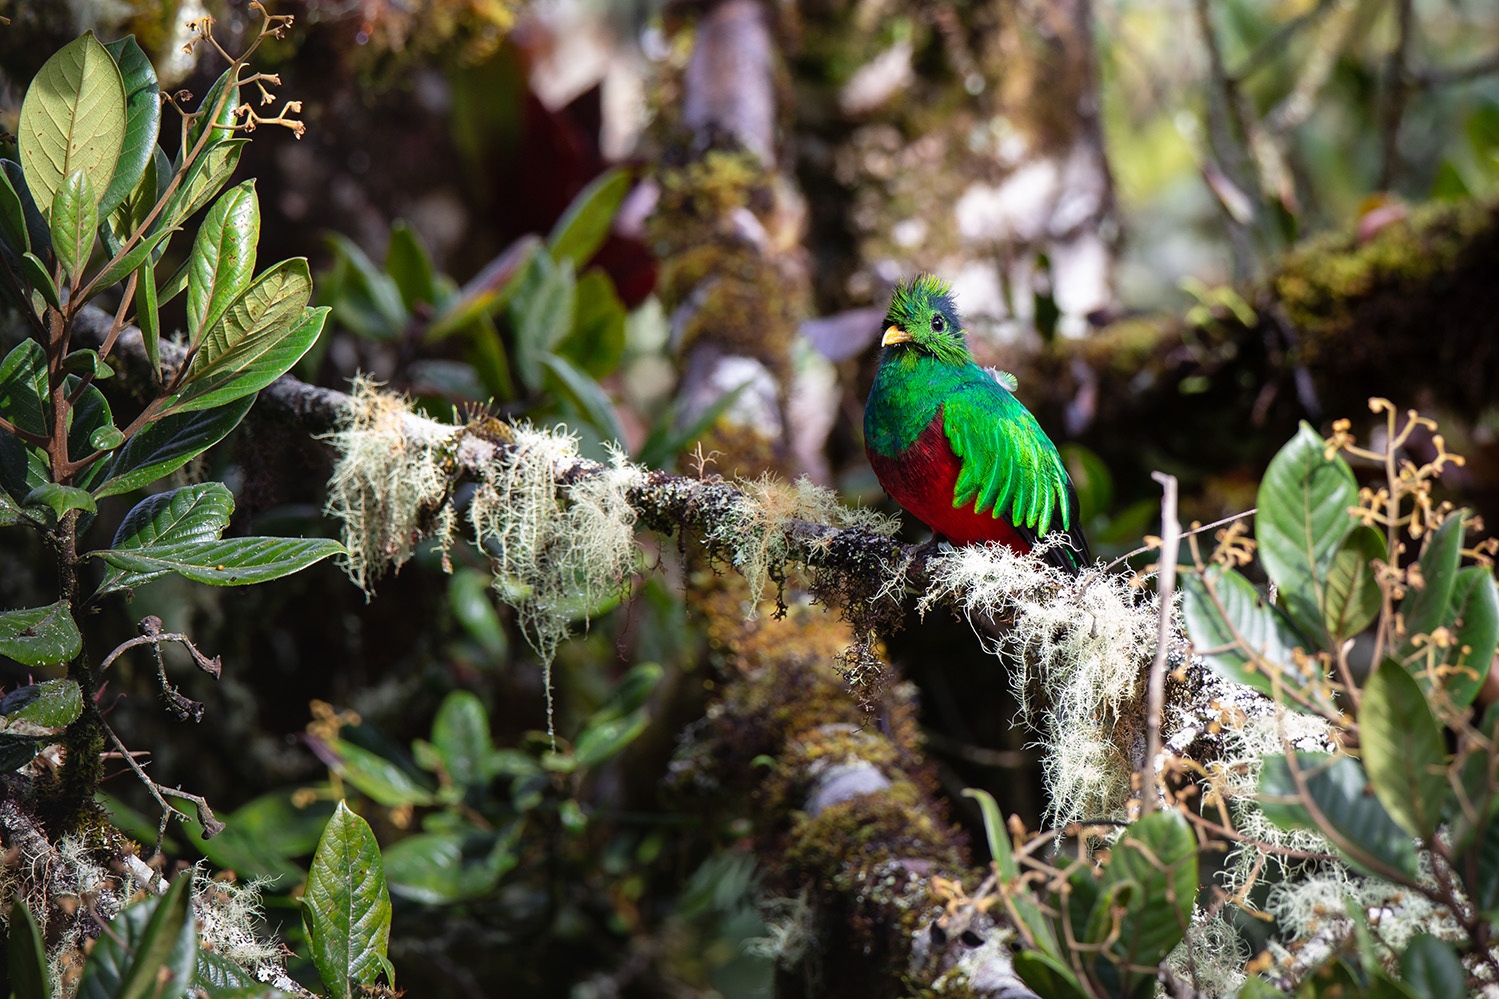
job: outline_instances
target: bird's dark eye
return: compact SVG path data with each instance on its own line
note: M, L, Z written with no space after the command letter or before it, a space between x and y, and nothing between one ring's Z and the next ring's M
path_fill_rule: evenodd
M944 333L946 326L945 321L941 314L937 314L932 317L930 325L931 329L934 333Z

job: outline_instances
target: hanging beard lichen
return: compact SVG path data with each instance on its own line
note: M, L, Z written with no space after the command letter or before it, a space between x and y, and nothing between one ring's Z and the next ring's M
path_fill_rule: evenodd
M542 661L547 677L549 732L551 727L550 666L560 641L568 635L572 621L589 617L590 609L622 586L633 564L635 514L626 492L642 473L615 450L608 469L559 488L558 473L577 459L577 438L562 430L542 431L523 425L512 428L514 441L506 461L488 463L468 513L476 541L491 561L497 593L516 610L523 633Z
M1052 803L1046 819L1057 827L1088 816L1121 816L1131 793L1131 743L1134 733L1121 723L1134 716L1155 638L1159 610L1154 599L1130 587L1127 578L1095 566L1086 568L1072 581L1044 562L1038 549L1022 556L1000 545L964 547L933 559L929 567L931 582L917 605L922 612L947 601L959 607L972 619L988 617L1008 622L999 637L985 644L1006 662L1025 723L1043 735L1045 779Z
M435 514L449 530L446 500L451 483L453 441L460 428L421 418L411 412L408 401L401 396L380 392L375 382L361 375L355 379L342 426L328 438L341 456L329 481L325 512L343 523L343 540L348 552L343 565L350 579L369 596L375 582L389 568L398 569L410 558L416 542L431 532L422 522Z

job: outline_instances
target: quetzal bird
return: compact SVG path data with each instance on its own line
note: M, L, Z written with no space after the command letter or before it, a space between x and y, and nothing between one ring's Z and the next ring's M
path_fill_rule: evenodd
M975 364L948 283L925 274L896 286L886 315L880 362L865 412L866 453L881 485L893 499L934 531L934 538L958 545L996 541L1024 554L1041 538L1060 532L1066 540L1047 551L1047 561L1073 574L1092 560L1082 532L1076 492L1056 448L1030 412L1012 395L1013 378Z

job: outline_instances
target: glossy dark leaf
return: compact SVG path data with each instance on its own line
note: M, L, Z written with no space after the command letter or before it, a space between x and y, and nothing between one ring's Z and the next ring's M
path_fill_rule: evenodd
M60 731L79 717L83 709L81 690L75 680L55 679L20 687L6 695L0 709L4 716L3 728L12 734L33 735L45 735Z
M19 258L21 254L31 249L31 244L26 217L21 200L8 170L0 170L0 236L13 257Z
M1298 710L1310 709L1287 694L1295 694L1311 704L1332 707L1325 678L1314 672L1314 660L1304 660L1305 666L1298 666L1291 650L1309 644L1279 608L1268 604L1245 577L1234 570L1214 565L1202 573L1187 573L1182 578L1184 622L1195 651L1205 659L1211 668L1230 681L1245 684Z
M1307 828L1329 835L1338 850L1354 867L1377 876L1415 878L1417 871L1416 852L1410 836L1393 820L1373 792L1363 767L1351 757L1302 752L1295 757L1308 793L1330 825L1328 829L1320 828L1298 793L1298 787L1286 757L1278 754L1264 756L1259 784L1261 808L1267 818L1281 828Z
M0 167L5 173L21 204L30 251L43 261L52 255L49 227L25 178L21 164L11 160L0 160Z
M48 417L48 383L46 355L40 344L27 338L15 346L0 363L0 414L20 429L35 434L44 435L48 433L50 424Z
M1449 790L1446 775L1447 754L1440 727L1433 716L1420 686L1404 667L1388 659L1373 672L1363 690L1359 718L1359 736L1365 768L1381 803L1409 835L1429 839L1437 828Z
M54 195L72 173L83 171L93 191L102 192L109 188L126 133L126 95L121 73L109 53L90 31L57 51L33 78L22 104L17 139L21 165L39 207L46 216L51 212Z
M1198 885L1197 841L1185 819L1174 810L1157 811L1132 824L1111 850L1111 858L1100 878L1100 896L1093 912L1104 932L1092 938L1103 943L1112 932L1113 920L1105 908L1122 906L1126 911L1119 921L1119 934L1107 953L1118 962L1123 980L1130 982L1130 967L1154 967L1180 942L1190 922Z
M125 95L126 129L113 177L102 195L99 206L100 216L106 216L131 195L142 175L152 163L158 140L161 107L158 80L152 63L131 34L104 45L120 71Z
M1018 952L1014 957L1014 970L1022 981L1044 999L1088 999L1088 994L1084 992L1074 972L1056 957L1037 951L1027 951Z
M174 229L214 198L228 181L236 168L243 148L249 140L242 138L227 138L213 144L189 167L185 177L160 214L154 228L159 231Z
M311 946L313 961L331 997L351 999L351 984L373 985L385 962L391 919L391 906L379 846L368 824L341 802L325 831L313 859L303 903L303 918Z
M28 252L22 255L21 262L22 276L32 289L41 295L45 303L59 310L61 299L56 285L44 262L36 254Z
M99 477L100 484L92 489L97 498L126 493L149 484L174 471L222 439L239 424L253 403L253 397L247 396L215 409L171 415L156 421L135 435L110 457Z
M229 521L234 507L232 494L221 482L205 482L147 496L128 513L117 530L111 545L114 550L140 549L183 542L217 541ZM135 574L113 569L95 591L100 594L139 586L167 574L167 571Z
M1281 602L1300 629L1322 643L1326 640L1329 577L1336 554L1355 525L1348 510L1357 504L1357 486L1350 469L1339 454L1326 458L1322 439L1305 421L1294 438L1277 453L1267 469L1259 489L1256 528L1260 559L1269 577L1277 585Z
M226 70L216 79L195 110L198 114L189 128L185 146L179 151L177 164L180 168L184 154L196 146L211 121L214 126L206 141L205 149L230 141L234 135L232 128L236 121L234 111L242 103L239 85L232 83L235 70Z
M0 653L28 666L41 666L65 663L78 653L81 647L81 638L71 613L71 607L66 600L42 607L0 612Z

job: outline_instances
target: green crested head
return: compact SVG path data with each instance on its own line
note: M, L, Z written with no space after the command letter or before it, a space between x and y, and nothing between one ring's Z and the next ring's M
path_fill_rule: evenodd
M971 363L973 359L966 342L965 332L954 302L950 285L932 275L923 274L899 283L895 288L884 320L886 329L881 340L889 355L910 352L926 354L945 364L960 365Z

